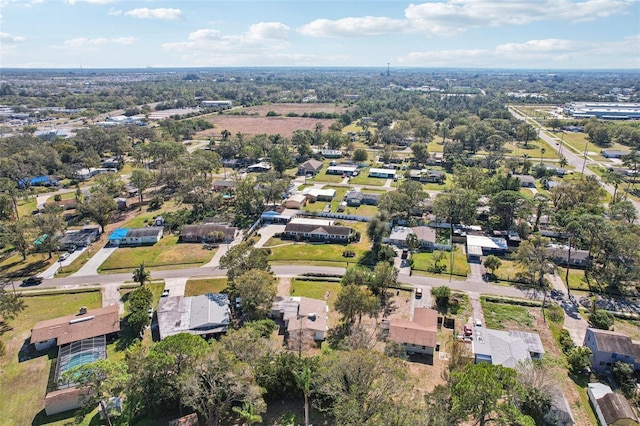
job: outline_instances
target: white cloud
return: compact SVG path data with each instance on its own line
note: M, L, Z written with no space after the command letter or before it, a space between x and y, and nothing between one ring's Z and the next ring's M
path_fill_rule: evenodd
M525 25L537 21L564 21L570 23L589 21L618 14L628 13L630 9L638 0L494 0L446 0L417 4L410 4L404 11L404 19L394 19L387 17L349 17L337 20L319 19L304 25L297 30L302 34L313 37L342 37L375 36L402 32L444 35L454 35L472 28Z
M26 40L24 37L20 36L15 36L8 33L2 32L0 32L0 40L4 43L15 43L22 42Z
M104 38L90 38L80 37L76 38L67 40L62 44L66 47L75 48L90 48L100 46L117 44L124 45L129 45L135 42L135 37Z
M101 5L113 3L118 1L120 0L66 0L68 4L74 5L77 3L84 2L92 4L96 4Z
M200 29L193 32L188 35L187 41L181 42L164 43L162 47L169 51L185 51L192 50L199 55L203 53L212 54L223 52L241 55L247 53L277 52L289 47L288 34L290 28L282 23L274 22L262 22L250 26L245 34L225 35L216 29Z
M350 17L334 21L323 19L316 20L297 29L301 34L314 37L351 37L374 36L397 32L401 32L405 30L408 24L406 21L382 17L367 16L358 18Z
M122 10L113 8L111 8L108 12L107 14L110 16L118 16L122 14L123 13Z
M565 21L573 23L592 20L625 12L638 0L587 0L583 1L567 0L550 0L538 1L520 0L506 1L484 0L449 0L444 3L425 3L416 5L412 4L405 11L405 17L411 24L414 31L425 32L436 34L453 34L475 27L491 27L527 24L536 21Z
M521 43L507 43L499 45L492 49L446 50L440 50L413 52L398 58L394 62L407 66L434 67L444 66L451 67L499 67L506 68L510 67L519 68L578 68L583 67L594 68L594 63L601 64L600 68L610 68L611 63L624 63L624 67L636 67L640 65L640 58L636 55L629 55L629 52L640 50L640 34L617 41L609 42L590 42L555 39L531 40Z
M138 8L125 12L124 15L136 18L143 19L156 19L171 20L180 18L182 16L182 12L180 9L168 8L158 8L154 9L144 8Z

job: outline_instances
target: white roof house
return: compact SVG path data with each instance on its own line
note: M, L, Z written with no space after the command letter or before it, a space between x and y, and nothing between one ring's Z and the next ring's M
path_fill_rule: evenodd
M302 224L322 226L331 226L333 225L335 221L330 219L317 219L301 217L296 217L290 221L290 223L295 224Z
M229 299L226 294L209 293L204 295L189 297L178 296L161 298L157 309L160 339L183 332L200 335L212 335L226 332L230 321Z
M476 327L474 331L474 339L472 342L472 350L476 363L483 362L488 362L494 365L501 365L505 367L514 368L520 361L524 361L532 359L540 359L545 352L540 338L538 334L519 331L505 331Z
M309 196L313 198L328 199L333 199L337 192L333 189L321 189L311 187L313 188L307 188L302 191L302 194Z

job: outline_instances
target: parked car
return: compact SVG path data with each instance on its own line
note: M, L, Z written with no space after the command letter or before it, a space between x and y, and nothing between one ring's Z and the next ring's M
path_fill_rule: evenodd
M482 321L479 319L475 319L474 325L476 326L474 327L482 327Z
M60 254L59 261L61 262L69 258L69 257L71 253L67 252L66 252L61 255Z
M32 276L27 278L22 282L23 287L24 286L30 286L42 284L43 278L35 276Z
M164 289L162 293L161 297L168 297L170 292L169 289Z
M423 292L422 288L416 288L415 291L415 295L416 299L420 299L422 296Z
M467 336L471 336L473 333L472 328L470 324L465 324L464 327L464 335Z

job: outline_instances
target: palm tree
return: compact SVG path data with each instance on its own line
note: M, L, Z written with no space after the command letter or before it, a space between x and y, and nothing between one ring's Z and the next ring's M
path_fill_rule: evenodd
M140 266L140 267L135 269L133 273L133 278L134 282L138 283L143 286L150 281L150 272L145 269L145 266L144 261Z
M544 155L546 151L546 150L543 146L540 150L541 154L540 161L540 165L542 165Z
M526 153L522 155L523 160L522 173L523 174L527 174L531 166L531 162L528 160L532 157Z
M257 423L262 423L262 417L257 413L255 408L252 403L245 401L242 407L234 407L232 408L235 413L239 414L243 421L243 424L250 425Z
M297 386L303 391L304 399L304 406L305 426L309 426L309 404L308 399L310 392L310 386L312 371L307 365L300 371L293 371Z

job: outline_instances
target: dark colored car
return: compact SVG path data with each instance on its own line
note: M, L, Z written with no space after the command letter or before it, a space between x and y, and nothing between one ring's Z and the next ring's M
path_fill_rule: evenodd
M22 282L23 287L24 286L30 286L42 284L43 278L35 276L32 276L27 278Z

